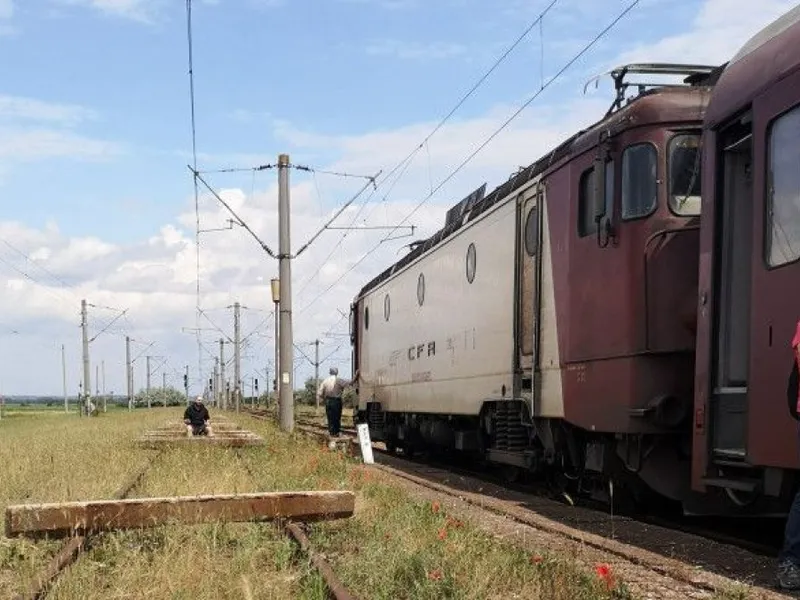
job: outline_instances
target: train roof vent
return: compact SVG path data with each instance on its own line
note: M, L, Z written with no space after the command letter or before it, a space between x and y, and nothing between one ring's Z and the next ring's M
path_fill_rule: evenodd
M615 111L620 109L626 101L625 95L628 88L633 87L637 88L638 94L627 99L627 103L654 88L684 87L702 85L708 85L708 80L720 67L718 66L665 63L636 63L621 66L596 76L589 80L584 87L584 94L591 83L597 84L603 76L610 75L614 81L616 96L605 116L607 117ZM679 83L673 82L626 81L626 77L633 74L642 75L667 77L683 76L683 81Z
M465 215L469 213L470 209L476 204L482 200L485 194L487 184L485 183L478 188L447 211L445 223L445 229L455 223L461 224Z

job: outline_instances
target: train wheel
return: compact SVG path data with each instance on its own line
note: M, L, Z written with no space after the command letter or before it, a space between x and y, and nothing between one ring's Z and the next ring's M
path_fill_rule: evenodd
M397 449L397 444L395 440L393 439L387 439L385 442L386 447L388 452L393 454L396 453Z
M507 481L511 483L515 483L519 481L521 477L522 473L520 468L514 465L503 465L502 470L503 478Z

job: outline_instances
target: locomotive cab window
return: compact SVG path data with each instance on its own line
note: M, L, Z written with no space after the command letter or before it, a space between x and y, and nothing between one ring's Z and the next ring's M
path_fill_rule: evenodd
M768 132L768 164L767 183L766 246L765 250L768 266L775 267L795 261L800 257L800 167L800 146L797 141L800 137L800 106L777 118L772 124Z
M369 325L369 311L368 307L365 307L364 312L364 329L368 331Z
M657 203L657 153L655 147L647 142L629 146L624 151L622 157L622 219L634 219L648 216L655 210Z
M579 237L583 237L596 234L598 225L594 218L592 206L592 197L594 186L594 171L592 167L582 172L579 183L578 220L578 233ZM613 215L614 173L614 165L613 161L607 161L605 167L605 192L604 196L605 204L605 213L610 219Z
M668 146L668 169L669 179L668 200L670 210L677 215L686 216L696 216L701 214L701 158L700 135L692 133L674 135L670 140Z

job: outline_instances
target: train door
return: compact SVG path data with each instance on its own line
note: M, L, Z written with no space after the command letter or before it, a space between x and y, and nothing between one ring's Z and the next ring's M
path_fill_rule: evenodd
M750 310L753 245L752 119L749 113L719 132L717 153L719 179L715 192L715 204L718 208L715 241L715 300L713 330L712 392L710 401L712 461L744 462L747 452L747 426L751 314Z
M541 228L540 193L533 187L522 194L518 201L517 272L517 325L516 329L517 365L517 395L528 398L535 404L534 392L538 349L539 327L539 284L541 273L540 248Z
M794 73L782 79L754 101L754 185L757 200L754 218L753 294L752 307L751 363L748 426L748 461L756 465L798 469L797 426L788 412L786 390L793 357L791 344L800 315L800 159L800 74Z

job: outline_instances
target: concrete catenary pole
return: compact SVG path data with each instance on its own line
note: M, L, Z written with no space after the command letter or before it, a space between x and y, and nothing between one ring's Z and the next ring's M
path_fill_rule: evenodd
M151 408L151 396L150 398L151 390L151 356L147 355L146 358L146 385L147 403L148 409Z
M291 258L290 225L289 173L290 163L288 154L281 154L278 158L279 198L278 206L279 228L279 268L280 296L279 300L280 310L280 401L279 408L281 429L286 432L292 432L294 427L293 368L292 300L291 291Z
M319 412L319 397L317 393L319 389L319 348L320 340L316 339L314 343L315 347L315 386L314 390L315 392L316 408Z
M215 356L215 362L213 372L213 378L214 392L213 396L215 405L218 409L220 406L220 401L219 368L219 358Z
M66 367L65 348L64 344L61 345L62 365L62 377L63 387L64 405L65 413L68 413L69 410L68 405L68 394L66 372Z
M221 402L223 410L227 410L227 397L225 385L225 370L224 347L224 338L220 338L219 342L220 346L220 355L219 359L220 363L220 386Z
M130 346L130 337L126 335L126 380L127 390L128 406L129 410L132 410L133 402L133 389L131 357Z
M234 306L234 377L235 409L238 413L240 409L240 402L239 398L241 394L240 351L240 303L235 301Z
M83 405L88 412L88 403L91 392L90 375L89 341L88 336L87 303L85 298L81 302L81 315L83 359L83 393L84 391Z

